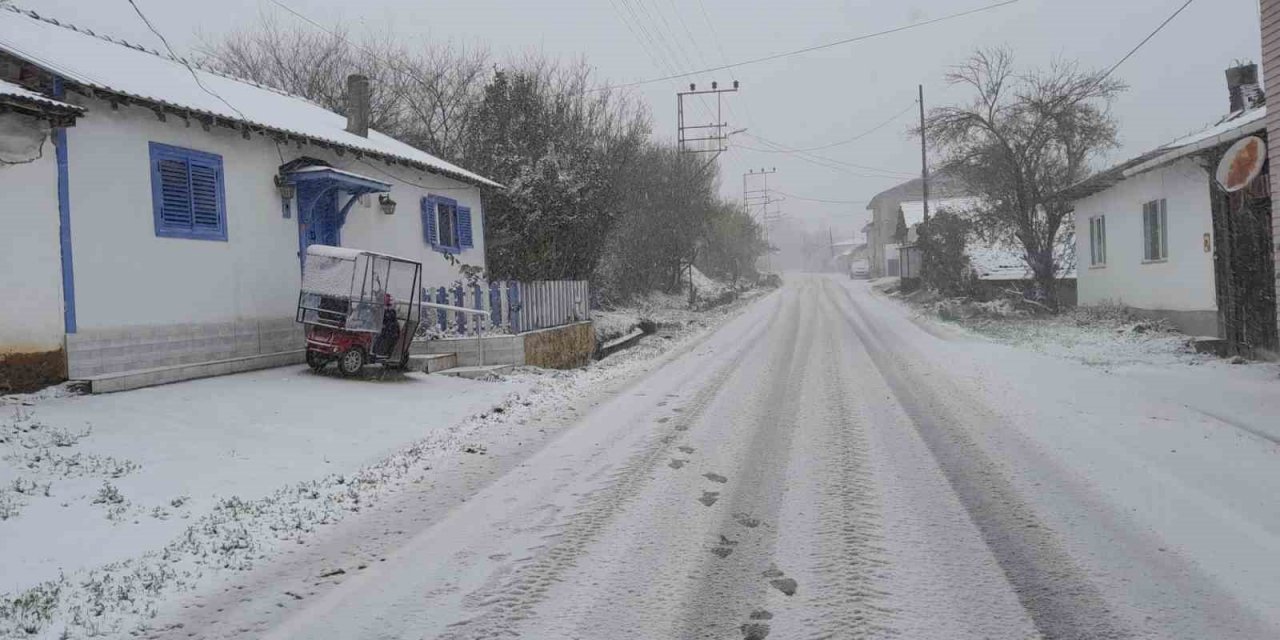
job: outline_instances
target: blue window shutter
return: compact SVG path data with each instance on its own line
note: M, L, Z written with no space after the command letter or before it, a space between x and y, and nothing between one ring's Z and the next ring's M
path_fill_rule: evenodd
M216 233L221 226L222 215L221 206L222 199L219 192L220 172L219 168L203 161L194 160L190 162L190 175L193 230Z
M473 248L472 220L471 211L469 207L458 205L456 208L457 232L460 248Z
M152 142L150 148L154 223L156 236L226 241L227 233L222 159L219 155Z
M158 221L165 227L190 230L192 226L191 197L188 176L188 163L183 160L159 156L153 163L153 178L158 186L158 197L155 203Z
M422 197L421 206L422 226L425 243L434 248L437 247L436 236L436 200L433 196Z

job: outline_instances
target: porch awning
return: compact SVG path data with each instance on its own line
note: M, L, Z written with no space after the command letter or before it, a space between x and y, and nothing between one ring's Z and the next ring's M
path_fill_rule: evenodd
M390 192L391 184L386 182L344 170L322 166L310 166L286 172L285 177L286 181L299 185L306 183L323 182L325 186L349 193L358 194L384 192Z

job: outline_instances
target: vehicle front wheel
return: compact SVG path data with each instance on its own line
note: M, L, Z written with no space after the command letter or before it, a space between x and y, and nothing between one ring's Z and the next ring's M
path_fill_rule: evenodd
M345 376L354 376L360 373L364 366L366 359L364 351L360 347L355 347L345 352L339 357L338 364L338 368L340 373Z

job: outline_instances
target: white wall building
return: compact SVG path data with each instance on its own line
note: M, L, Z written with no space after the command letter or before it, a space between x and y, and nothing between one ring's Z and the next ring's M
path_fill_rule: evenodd
M1214 246L1210 172L1201 153L1264 129L1266 107L1240 112L1209 129L1174 142L1098 174L1068 189L1068 195L1074 200L1080 305L1120 304L1170 320L1184 332L1194 335L1220 336L1214 266Z
M77 379L143 369L233 360L231 370L300 360L301 332L294 322L303 248L316 242L393 254L423 262L423 283L447 285L460 277L453 263L485 266L481 187L501 185L395 140L301 98L196 68L170 58L11 8L0 8L0 79L47 100L53 97L83 112L73 127L53 127L44 159L28 165L0 165L0 221L7 239L0 295L25 305L0 311L0 352L66 349L68 376ZM358 115L368 88L355 84L351 112ZM393 215L383 213L383 200L396 202Z

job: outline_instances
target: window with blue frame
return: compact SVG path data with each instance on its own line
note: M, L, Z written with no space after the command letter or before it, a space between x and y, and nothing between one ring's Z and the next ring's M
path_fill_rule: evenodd
M154 223L156 236L165 237L227 241L227 232L222 158L218 155L159 143L150 142L150 154Z
M474 247L470 207L459 205L455 199L436 195L428 195L422 199L422 216L424 241L436 250L445 253L458 253L465 249Z

